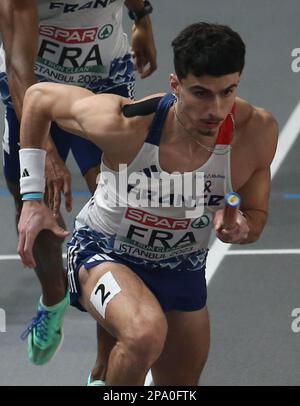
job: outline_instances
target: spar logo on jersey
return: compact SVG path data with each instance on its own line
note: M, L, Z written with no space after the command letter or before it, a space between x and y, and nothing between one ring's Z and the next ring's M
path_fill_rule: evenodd
M160 229L179 230L183 230L187 229L190 223L190 219L177 219L159 216L151 214L139 209L133 208L128 208L124 218L131 220L149 227L155 227Z
M98 27L84 28L64 28L53 26L41 25L39 29L40 35L44 37L50 38L59 42L70 44L82 44L94 42L97 38L101 40L107 39L112 35L113 31L113 24L106 24L98 30Z
M195 229L199 229L207 227L210 223L210 219L206 214L200 217L193 220L189 219L180 219L165 217L160 216L149 213L139 209L129 207L125 215L125 219L131 220L144 225L148 227L153 227L161 229L176 230L187 230L191 223L191 227Z
M112 35L113 31L113 25L111 24L105 24L100 30L98 34L98 38L101 40L102 40L106 39Z
M210 223L210 218L206 215L204 215L200 217L193 220L192 225L191 223L192 228L199 229L208 227Z
M39 29L40 35L46 37L50 38L57 41L70 44L80 44L94 42L97 37L98 27L86 28L72 28L74 29L62 28L53 26L41 25ZM104 26L100 31L103 30L107 26ZM101 33L99 32L98 37Z
M50 10L55 10L60 9L63 13L67 13L79 11L90 9L105 8L119 0L95 0L93 1L88 1L82 4L75 3L61 2L50 2L49 7Z

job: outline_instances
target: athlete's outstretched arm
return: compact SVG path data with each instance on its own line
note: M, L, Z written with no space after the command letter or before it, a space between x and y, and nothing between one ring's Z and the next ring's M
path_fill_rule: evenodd
M111 152L119 147L116 139L126 131L127 124L131 120L124 117L121 112L122 102L127 99L112 95L95 95L87 90L78 87L49 83L41 83L34 85L27 90L24 101L21 128L21 148L20 153L21 175L21 193L26 195L18 227L19 231L19 240L18 251L25 266L30 267L35 267L35 262L32 251L35 240L41 230L48 229L52 231L59 237L64 238L68 233L59 227L53 214L43 203L42 197L38 200L26 200L29 198L42 196L44 176L43 169L44 165L43 156L51 122L54 121L65 129L80 136L91 140L101 147L104 152Z
M40 148L44 149L46 143L51 122L55 122L61 127L68 131L90 140L101 147L103 151L113 145L114 137L121 135L126 126L127 119L122 115L122 104L124 99L118 96L105 94L95 95L91 92L80 87L53 83L40 83L32 86L28 89L25 95L21 125L20 144L21 148Z

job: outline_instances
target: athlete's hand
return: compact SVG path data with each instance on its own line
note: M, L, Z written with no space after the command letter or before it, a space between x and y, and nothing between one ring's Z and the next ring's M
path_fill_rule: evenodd
M135 61L136 68L140 75L142 79L147 77L151 75L157 68L157 58L155 45L153 36L151 20L148 16L146 16L132 26L132 49Z
M18 252L25 267L34 268L37 266L33 256L33 246L36 238L41 230L46 229L51 230L57 237L64 238L70 234L58 225L54 215L48 207L43 203L39 201L24 201L22 210L18 226L19 237Z
M236 217L235 223L231 225L230 229L223 226L224 222L224 208L216 212L214 219L214 223L216 235L219 239L225 243L241 243L246 242L249 232L249 227L246 219L238 210Z
M71 177L70 172L60 157L52 140L48 142L45 168L46 184L47 188L46 197L46 202L55 215L57 215L59 211L61 202L61 194L63 191L65 202L66 211L70 212L72 209Z

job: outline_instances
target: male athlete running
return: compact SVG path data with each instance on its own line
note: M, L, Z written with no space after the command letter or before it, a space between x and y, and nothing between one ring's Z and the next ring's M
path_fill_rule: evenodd
M57 236L64 236L66 232L58 226L50 211L41 201L44 190L44 149L51 120L61 127L93 142L104 151L101 180L93 197L77 216L73 237L68 246L68 271L71 299L74 305L89 312L107 331L107 363L97 364L92 372L91 381L104 381L109 385L142 385L148 369L152 370L155 385L196 385L207 358L209 343L209 324L206 300L205 266L210 232L214 226L218 238L225 242L246 244L258 240L266 222L270 189L270 166L276 150L278 131L277 124L271 114L237 97L237 90L244 65L245 47L239 35L226 26L199 23L186 27L173 42L175 73L169 77L172 93L151 96L138 102L112 95L94 95L87 90L56 84L40 84L32 86L26 93L21 130L21 173L26 169L30 176L20 178L22 194L33 199L24 203L19 226L19 252L25 266L35 266L32 248L35 237L44 228L52 230ZM195 197L203 197L193 211L172 187L168 193L157 194L159 188L153 188L148 181L158 177L163 187L168 174L182 178L184 173L191 175L193 180L202 179L197 175L204 174L202 189ZM241 195L242 206L232 227L223 227L224 195L235 190ZM142 196L143 205L136 204Z

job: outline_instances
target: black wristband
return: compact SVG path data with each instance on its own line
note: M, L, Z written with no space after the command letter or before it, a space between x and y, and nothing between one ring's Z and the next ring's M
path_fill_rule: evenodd
M144 7L140 10L136 11L132 10L129 10L128 13L129 17L136 22L137 22L142 18L147 15L151 14L153 10L153 8L151 4L148 0L144 0Z

